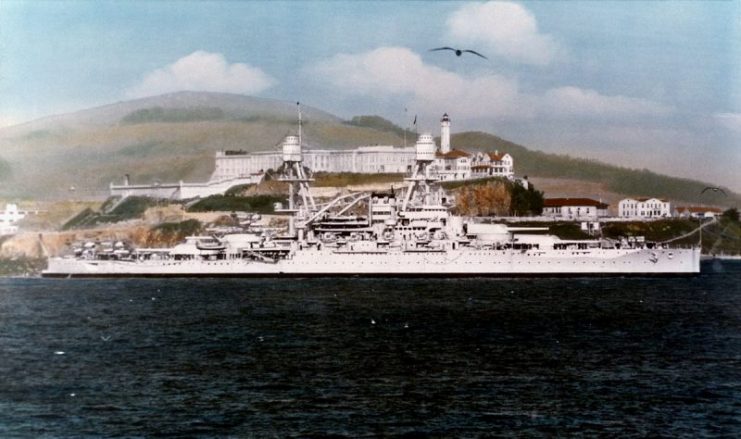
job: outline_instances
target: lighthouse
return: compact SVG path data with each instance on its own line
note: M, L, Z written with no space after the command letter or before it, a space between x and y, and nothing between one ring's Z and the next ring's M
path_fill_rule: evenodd
M444 154L450 152L450 118L446 112L441 119L441 137L440 152Z

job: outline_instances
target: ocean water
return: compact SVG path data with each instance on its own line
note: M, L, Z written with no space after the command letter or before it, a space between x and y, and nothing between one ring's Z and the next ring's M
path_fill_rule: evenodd
M702 275L693 278L475 279L435 280L407 279L298 279L294 280L186 279L49 280L45 279L0 279L0 438L72 437L464 437L531 436L741 437L741 262L704 262Z

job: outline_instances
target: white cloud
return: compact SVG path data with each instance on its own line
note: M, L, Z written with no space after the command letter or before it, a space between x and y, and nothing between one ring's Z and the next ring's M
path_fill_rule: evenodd
M309 73L319 80L328 82L334 90L347 95L357 95L377 98L400 97L409 105L432 114L445 111L467 117L527 117L531 111L525 103L525 98L518 91L517 81L493 74L467 78L435 66L425 64L419 55L406 48L398 47L384 47L360 54L341 54L308 68Z
M0 114L0 128L5 127L16 125L22 123L22 120L13 116L12 116L5 114Z
M541 110L545 112L547 116L557 118L562 117L603 118L622 118L634 116L664 116L673 112L674 108L649 100L623 96L609 96L601 94L594 90L586 89L570 86L552 88L546 92L541 101Z
M198 51L179 59L171 64L146 74L142 81L127 91L128 97L143 97L183 90L225 92L247 94L257 94L273 85L276 81L260 69L243 63L228 63L222 54Z
M448 32L448 37L456 44L470 45L477 50L495 54L513 61L536 65L546 65L553 61L557 54L562 50L551 36L539 32L536 19L532 13L519 4L507 2L469 3L459 9L447 20Z
M719 113L714 115L715 121L728 130L737 134L741 134L741 113Z
M406 105L416 107L421 114L436 115L445 111L458 119L499 119L504 118L519 120L541 117L551 119L596 119L609 120L666 116L673 112L673 108L650 100L621 96L607 96L596 91L569 86L550 89L541 94L521 93L516 80L494 74L481 74L477 76L464 76L424 63L419 55L406 48L398 47L384 47L358 54L340 54L308 68L309 75L320 81L324 81L340 96L361 96L376 100L397 98Z

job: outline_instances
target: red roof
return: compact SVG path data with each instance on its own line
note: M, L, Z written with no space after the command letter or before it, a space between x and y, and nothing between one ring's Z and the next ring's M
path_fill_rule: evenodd
M500 154L489 152L488 155L491 161L501 161L506 153L502 153Z
M635 199L640 202L645 202L651 199L656 199L662 202L667 202L667 200L662 198L650 197L640 197Z
M544 207L554 207L577 206L594 206L600 209L606 209L609 205L592 199L586 198L545 198L544 201Z
M446 153L442 154L444 153L437 152L436 155L437 158L442 158L447 160L450 159L455 159L463 157L468 157L471 155L468 153L460 150L454 149Z

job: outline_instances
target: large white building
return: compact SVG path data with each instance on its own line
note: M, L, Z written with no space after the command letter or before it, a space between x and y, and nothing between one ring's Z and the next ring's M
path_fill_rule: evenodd
M230 186L259 182L268 170L275 170L283 164L280 150L271 151L249 152L241 151L217 151L215 157L215 168L208 182L200 183L167 183L130 185L127 177L123 185L110 184L110 195L115 196L145 196L176 199L186 199L224 193ZM415 158L415 147L376 146L362 146L352 149L335 150L321 149L303 149L303 164L313 172L384 173L406 174L411 171ZM441 120L441 142L434 161L429 168L433 175L444 181L463 180L496 176L514 179L514 160L508 153L469 152L451 148L450 135L450 117L445 113ZM430 133L422 133L419 138L432 138Z
M386 173L410 173L415 157L414 147L397 147L387 145L383 146L362 146L357 148L340 150L304 149L304 164L314 172ZM492 176L514 178L514 162L512 157L505 153L471 153L451 147L450 134L451 121L448 115L444 114L441 120L441 136L440 145L434 162L429 169L442 180L462 180ZM280 153L276 151L247 152L243 151L223 151L216 153L215 170L211 180L218 180L260 173L279 167L282 163Z
M479 152L471 153L458 149L454 149L447 152L437 152L435 160L429 169L443 181L475 179L479 178L494 177L501 177L509 179L514 179L513 159L508 153L490 152Z
M608 204L595 200L587 198L545 198L544 202L542 215L558 219L589 220L593 220L608 216Z
M624 218L664 218L672 216L671 202L665 200L656 198L627 198L622 200L618 204L618 216Z
M414 158L414 147L374 146L362 146L351 150L303 150L304 165L314 172L388 173L405 173L410 171ZM248 153L241 151L218 151L215 158L215 169L210 180L221 180L255 174L277 169L282 163L282 158L279 151L267 151Z

